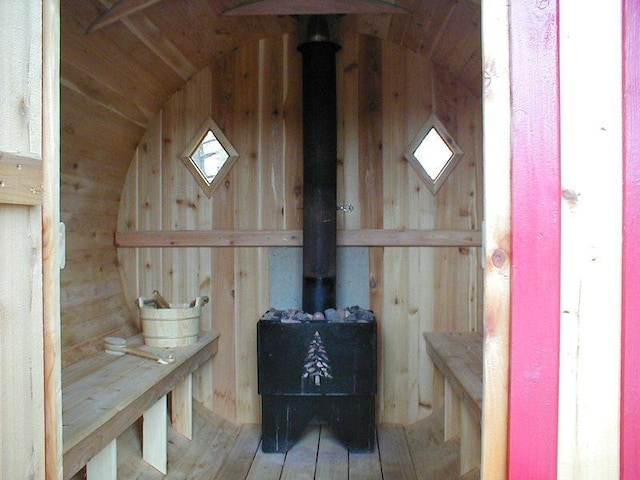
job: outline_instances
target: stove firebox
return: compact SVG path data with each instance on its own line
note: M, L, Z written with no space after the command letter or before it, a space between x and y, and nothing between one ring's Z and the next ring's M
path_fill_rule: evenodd
M375 401L377 370L377 347L376 322L340 322L313 321L302 323L282 323L278 321L260 320L258 324L258 390L262 398L262 451L284 453L293 445L310 421L315 419L326 422L340 441L352 452L372 452L375 440Z

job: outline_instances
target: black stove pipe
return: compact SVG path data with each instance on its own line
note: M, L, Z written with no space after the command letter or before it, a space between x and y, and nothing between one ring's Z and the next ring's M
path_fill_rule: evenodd
M330 41L326 19L320 15L309 19L307 41L297 46L303 57L303 146L304 168L303 197L303 310L310 313L321 312L328 308L336 308L336 228L337 138L336 101L336 62L335 55L341 46Z

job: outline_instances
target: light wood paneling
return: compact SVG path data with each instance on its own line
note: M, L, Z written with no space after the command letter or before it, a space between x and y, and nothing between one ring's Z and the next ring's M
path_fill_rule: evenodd
M263 42L262 73L258 83L262 104L254 111L262 125L263 140L255 154L280 156L274 179L288 183L277 197L260 196L276 219L278 204L284 205L284 229L299 229L302 212L300 102L301 82L296 81L300 62L295 19L291 16L242 17L221 15L222 11L238 3L219 0L162 1L87 35L87 28L116 2L112 0L72 0L61 3L62 187L62 220L78 225L91 216L102 224L89 231L69 230L71 266L63 273L64 292L62 323L71 322L68 301L81 303L94 312L103 302L108 303L111 297L77 298L78 291L87 290L80 282L83 257L96 248L95 241L106 242L115 228L119 204L113 195L122 191L127 170L146 127L165 129L167 125L153 126L154 118L174 93L197 72L211 64L236 64L237 49ZM339 79L343 125L340 133L342 181L339 187L340 197L355 205L363 194L359 189L359 141L361 103L359 90L366 89L366 75L358 75L358 59L362 56L358 34L365 33L396 44L425 60L438 56L455 66L454 74L476 97L480 95L479 40L465 65L463 59L453 62L438 50L455 51L458 44L468 53L469 40L477 28L477 5L444 0L428 3L404 0L395 2L411 14L348 15L342 18L344 29L343 51L337 57L345 79ZM62 343L65 364L99 349L104 333L129 333L136 325L135 312L131 311L130 297L138 293L128 288L122 293L121 319L78 345ZM217 67L211 84L220 83L219 98L212 98L212 105L231 112L237 103L239 78L230 66L224 75ZM357 230L363 227L360 210L339 218L345 228ZM225 187L232 197L242 195L243 187L232 184L233 173ZM194 254L203 265L212 254L211 263L221 262L214 251ZM167 261L167 254L149 250L146 264L155 265L160 254ZM233 114L215 116L224 129L233 123ZM195 222L209 222L207 209L197 208ZM207 288L207 274L194 275L199 288ZM283 137L281 144L265 144L270 135ZM271 188L266 175L259 180L260 189ZM227 262L235 262L228 251L220 255ZM243 124L237 128L237 136L246 135ZM227 211L226 207L214 201L216 210ZM460 71L476 73L461 79ZM101 244L102 253L115 248ZM100 265L92 264L89 269L96 271ZM219 308L211 304L211 314ZM101 278L100 285L112 280ZM372 257L382 258L379 250ZM133 280L127 273L125 283ZM138 152L136 156L154 156ZM211 215L212 223L219 215ZM234 225L215 227L225 229Z
M136 331L133 306L123 294L121 277L117 268L118 261L112 245L119 211L128 211L121 217L130 230L137 228L137 212L131 202L120 203L122 187L131 158L127 153L128 145L136 144L144 130L130 122L123 123L120 116L109 109L101 108L91 119L83 119L83 114L91 102L89 98L63 87L62 92L66 100L61 117L61 134L63 138L61 186L61 219L66 223L67 237L67 267L61 272L62 362L66 365L102 348L104 337L110 335L129 336ZM122 257L121 261L125 267L137 269L137 261ZM137 282L137 278L128 274L122 278ZM111 135L103 140L100 134L105 132ZM135 258L136 251L126 254Z
M3 478L27 478L31 475L44 478L44 431L42 338L42 307L37 297L42 288L41 274L40 231L40 207L0 205L0 261L3 273L0 277L0 319L2 323L0 338L0 386L3 402L0 417L0 432L4 438L10 438L12 442L3 442L0 454L0 473Z
M559 59L560 155L559 173L562 191L560 266L561 270L559 317L560 353L558 415L558 479L580 478L585 480L601 478L618 478L620 471L620 396L621 340L622 202L623 157L622 150L622 93L620 89L623 68L619 54L622 50L622 4L615 4L603 12L589 12L592 22L597 21L608 34L606 42L596 41L582 22L577 20L575 7L563 3L559 8ZM598 54L602 68L588 75L589 63L581 53L585 48ZM595 89L600 93L590 101L588 116L584 114L582 105ZM597 446L591 441L596 437L603 443ZM545 28L557 27L558 23L553 23ZM538 384L544 388L544 376ZM606 157L606 167L601 163Z
M280 247L303 246L303 230L236 230L228 229L203 231L196 230L182 231L126 231L116 232L115 240L118 247L148 248L157 247ZM337 246L422 247L440 247L444 246L467 247L481 247L481 230L455 230L399 229L388 228L381 229L337 230ZM423 186L421 179L415 179L420 184L415 186L416 193ZM424 196L416 195L423 202L427 201ZM420 218L414 219L420 224Z
M485 306L483 322L484 343L483 392L484 409L481 432L482 436L481 469L483 478L501 480L507 478L507 445L509 356L504 353L509 351L510 315L511 224L510 145L511 117L510 101L509 7L493 2L483 8L482 25L485 43L484 71L487 77L485 84L485 101L483 107L484 150L483 169L486 181L492 187L483 192L485 219L486 223L483 264L485 269L484 296Z
M300 54L295 50L292 35L276 35L219 57L176 92L151 125L138 147L121 200L120 233L140 236L138 241L158 237L155 248L136 248L145 243L118 249L126 283L127 297L134 298L140 288L161 285L163 294L176 301L198 294L212 297L202 325L221 332L220 348L213 367L212 386L202 383L203 396L209 387L214 411L237 422L259 422L260 406L256 382L255 325L260 315L269 308L268 239L297 232L292 242L299 244L301 223L302 149L300 134ZM342 34L343 48L338 54L339 130L339 196L354 205L354 213L340 213L340 223L350 229L339 234L345 243L370 246L370 305L378 316L380 344L379 421L402 423L413 422L429 414L432 403L432 371L420 338L424 330L477 330L480 287L475 253L479 239L478 171L483 163L478 153L480 102L445 72L434 68L426 58L381 39L350 32L347 24ZM402 156L406 146L435 108L465 151L465 157L441 191L444 198L434 197ZM206 116L211 115L241 156L210 200L177 158ZM137 250L137 267L126 265L124 258ZM191 247L167 247L172 240ZM131 285L129 276L138 276L137 284ZM431 249L428 245L457 245Z
M43 309L43 209L28 199L28 195L18 194L23 188L12 189L15 183L21 183L15 174L7 178L8 170L2 167L1 185L11 189L11 193L0 198L0 396L2 404L0 410L0 478L45 478L45 413L49 418L52 437L46 449L52 455L49 464L52 474L56 474L58 447L56 382L59 378L53 370L59 358L54 352L47 352L46 371L44 361L44 334L49 347L57 347L55 315L44 324ZM50 77L43 81L43 57L46 61L47 75L55 75L50 63L56 52L54 45L43 45L43 4L39 1L9 0L0 7L0 67L3 71L0 87L0 159L9 153L1 162L12 171L18 170L14 161L17 156L30 158L29 166L36 178L42 178L43 168L43 119L42 90L46 88L48 102L55 80ZM58 224L51 225L52 200L57 201L53 188L47 201L46 232L49 241ZM51 142L52 121L56 110L48 103L46 117L47 141ZM50 2L47 7L47 30L45 35L50 41L50 22L56 20ZM46 152L48 174L52 172L52 144L48 143ZM47 293L54 294L58 285L47 284ZM51 396L45 400L45 373L52 376L47 379L46 392ZM53 294L47 309L55 305L57 300ZM54 253L57 242L55 238L51 244ZM47 271L47 281L55 281Z
M62 406L61 363L60 270L65 256L63 239L60 238L60 92L59 84L60 74L60 20L59 3L54 0L42 1L42 35L43 49L42 72L43 77L42 92L42 143L43 185L47 186L43 194L42 218L43 298L43 346L44 376L45 455L45 478L48 480L59 479L62 468Z
M215 330L219 331L223 340L219 347L220 358L226 358L224 362L214 362L213 367L214 382L213 397L213 411L229 419L236 419L236 391L235 380L236 376L235 351L235 249L212 249L212 280L211 291L216 293L211 302L212 320ZM212 117L229 138L233 139L236 131L233 117L230 113L234 111L234 91L233 86L235 66L232 56L221 56L211 65L216 74L212 76L212 98L211 105ZM235 197L235 172L231 170L221 187L212 195L212 220L213 228L222 228L232 230L234 226L234 210L230 207Z

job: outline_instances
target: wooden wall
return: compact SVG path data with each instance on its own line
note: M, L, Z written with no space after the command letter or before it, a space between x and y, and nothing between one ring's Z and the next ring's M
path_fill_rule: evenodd
M165 105L143 135L130 166L119 203L118 228L119 232L190 230L299 230L302 224L301 63L294 36L287 34L264 39L223 55L187 82ZM481 101L424 57L378 38L356 34L347 23L342 32L342 50L338 55L339 139L338 204L352 203L355 211L339 215L339 229L420 229L467 230L480 228L482 206ZM269 306L268 247L172 248L120 248L117 253L126 299L114 304L131 306L138 295L149 296L156 287L171 301L187 301L198 295L209 295L213 301L203 310L203 328L221 331L220 347L212 368L203 372L198 380L200 398L225 417L238 422L259 422L260 404L256 389L255 323ZM481 329L481 283L477 247L391 247L377 246L370 249L371 305L379 318L380 346L379 419L384 422L410 423L430 413L431 374L420 333L431 329L474 330ZM406 147L434 110L466 154L435 198L402 156ZM222 186L208 200L178 158L185 146L210 114L241 155Z
M160 104L149 99L155 95L167 97L181 84L181 79L172 77L161 83L153 77L153 72L164 72L161 61L148 54L136 62L127 60L125 53L135 53L131 38L124 30L116 27L114 39L101 36L87 36L83 24L89 24L98 12L95 2L79 2L74 5L63 1L61 7L62 52L60 89L61 93L61 219L67 226L67 266L61 273L62 359L64 366L102 348L104 337L111 335L127 336L135 332L135 321L125 303L113 240L122 188L131 159L131 152L138 144L150 117L159 109ZM130 94L139 100L135 103L126 99ZM144 88L137 88L136 81L144 82ZM114 59L105 59L106 55L113 55Z
M0 404L0 478L45 478L45 439L43 336L42 279L42 189L40 184L42 177L42 60L43 54L42 31L42 6L40 1L13 0L4 3L0 11L0 65L4 73L0 85L0 216Z

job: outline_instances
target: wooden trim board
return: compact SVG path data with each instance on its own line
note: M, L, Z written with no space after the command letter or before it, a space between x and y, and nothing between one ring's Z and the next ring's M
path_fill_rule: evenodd
M131 247L242 247L301 246L303 241L301 230L213 230L211 231L169 231L117 232L115 238L116 246L120 248ZM337 246L379 246L396 247L419 246L481 246L481 234L480 230L455 231L433 230L409 230L366 229L362 230L343 230L337 232Z
M40 205L42 202L42 195L43 169L41 159L12 153L0 152L0 203L16 204L23 205Z
M511 108L510 49L510 5L504 2L484 2L482 9L482 30L484 82L483 91L483 116L484 242L484 280L483 284L484 302L483 398L485 403L482 424L481 476L486 479L497 480L507 479L509 349L511 281L511 156L510 150L512 113Z
M511 329L509 403L509 459L508 478L555 478L558 422L558 364L560 308L560 237L559 206L560 176L558 47L558 2L548 2L543 11L533 2L517 2L511 6L511 91L520 93L513 96L511 108L512 255L511 282Z
M640 170L640 90L638 82L640 75L640 59L636 53L640 47L640 28L639 3L633 0L624 0L623 5L623 70L624 74L623 81L623 151L624 159L623 222L622 333L621 439L621 463L620 476L621 480L631 480L640 478L640 463L637 456L640 451L640 387L640 350L638 343L640 336L640 294L637 279L637 273L640 269L640 182L637 181Z

